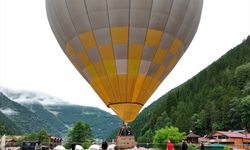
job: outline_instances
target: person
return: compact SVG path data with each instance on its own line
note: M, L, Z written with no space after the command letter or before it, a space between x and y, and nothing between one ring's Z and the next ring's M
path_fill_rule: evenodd
M174 147L173 142L172 144L170 140L168 140L168 142L166 146L166 149L169 150L174 150Z
M202 141L200 148L200 150L205 150L205 147Z
M108 146L108 143L105 141L103 142L101 148L102 146L102 150L107 150Z
M127 135L129 136L133 136L133 134L130 127L128 125L127 130Z
M71 149L74 150L75 150L76 144L71 144Z
M182 150L188 150L188 148L187 141L185 140L183 140L182 145Z
M121 136L125 136L126 134L126 126L124 124L120 129L119 134L117 135Z

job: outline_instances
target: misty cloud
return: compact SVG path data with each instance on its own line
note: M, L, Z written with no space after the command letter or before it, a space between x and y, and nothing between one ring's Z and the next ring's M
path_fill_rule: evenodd
M17 115L20 113L9 108L0 108L0 111L6 115L10 116L13 115Z

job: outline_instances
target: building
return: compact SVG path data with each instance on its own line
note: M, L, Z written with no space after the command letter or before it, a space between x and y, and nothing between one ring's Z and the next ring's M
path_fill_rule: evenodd
M5 136L5 137L0 139L1 140L0 143L1 143L5 144L2 146L2 144L0 149L7 150L18 150L21 148L17 146L16 141L21 138L23 137L21 136L7 136L9 135ZM2 141L3 140L5 141Z
M246 133L248 132L242 134L246 135L245 136L245 138L243 138L243 144L246 145L249 150L250 150L250 133Z
M250 134L248 133L243 133L235 131L217 131L213 133L212 134L212 139L210 139L210 143L216 143L226 145L227 147L241 149L245 149L248 147L246 146L250 144Z
M6 147L16 147L16 140L14 139L10 139L6 140Z
M200 136L195 134L191 131L190 132L186 137L187 142L189 143L193 143L197 144L199 142L198 138L199 140Z
M210 140L207 136L202 137L198 138L198 142L201 143L209 143L209 139Z

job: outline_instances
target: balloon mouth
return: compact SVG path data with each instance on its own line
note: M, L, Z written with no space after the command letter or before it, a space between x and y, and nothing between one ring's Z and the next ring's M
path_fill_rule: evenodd
M138 102L118 102L114 103L109 103L107 106L109 109L111 105L124 104L134 104L143 106L143 104Z
M111 103L107 106L110 107L125 123L129 123L133 121L136 117L143 106L143 104L136 102L118 102L116 103Z

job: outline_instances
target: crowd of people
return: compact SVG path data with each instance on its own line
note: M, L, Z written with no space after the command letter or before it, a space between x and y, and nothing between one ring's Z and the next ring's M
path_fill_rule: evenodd
M172 140L168 140L167 144L166 145L166 150L174 150L174 144L170 141ZM183 140L182 143L181 150L188 150L188 144L186 140ZM203 143L201 143L200 146L200 150L205 150L205 147Z
M118 148L114 141L110 144L107 143L105 139L100 146L98 145L94 142L93 141L93 145L89 147L89 150L118 150ZM168 140L167 144L166 145L166 150L175 150L174 144L170 141L172 140ZM189 146L190 146L186 140L184 140L182 141L181 150L188 150ZM205 147L203 143L201 143L199 147L200 149L201 150L205 150ZM80 149L75 147L77 146L75 146L71 148L73 149L71 150L82 150ZM137 149L141 149L141 147L139 148L135 147L130 149L134 150ZM56 150L60 150L58 149L53 149Z
M118 150L117 146L116 146L114 143L110 144L114 146L109 146L107 142L105 140L103 143L102 141L101 149L104 150ZM174 148L174 144L170 141L172 140L168 140L168 141L166 145L166 150L175 150ZM188 141L184 140L182 141L181 150L188 150L188 146L189 147L187 142ZM199 147L200 149L201 150L205 150L205 147L203 143L201 143Z

